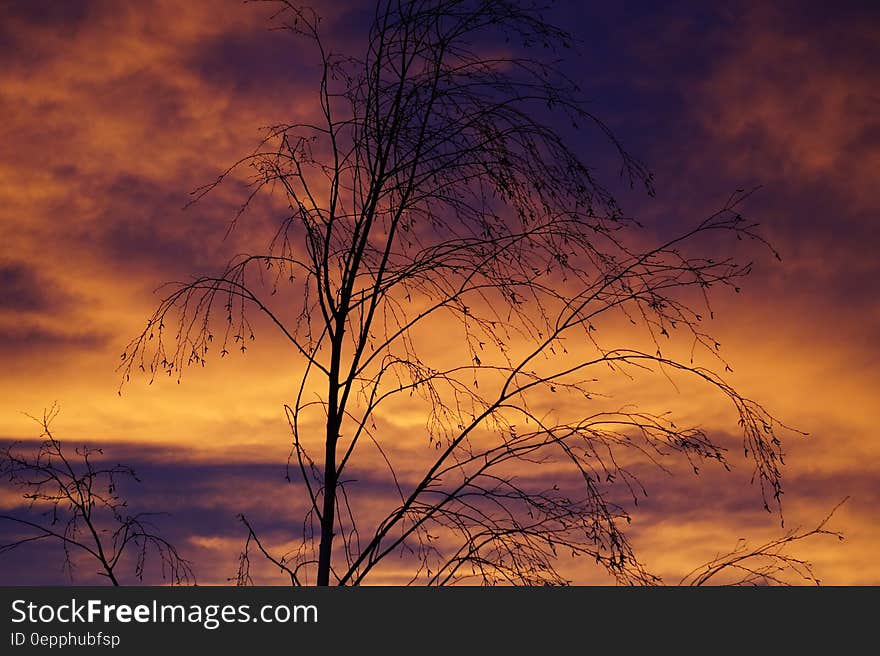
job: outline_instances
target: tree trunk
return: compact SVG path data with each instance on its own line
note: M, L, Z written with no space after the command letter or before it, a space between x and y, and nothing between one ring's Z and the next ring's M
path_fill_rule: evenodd
M321 533L318 568L316 583L319 586L329 586L330 569L334 528L336 479L336 464L335 460L336 442L336 433L330 433L332 418L328 422L328 430L325 454L324 495L321 522Z
M325 443L324 494L321 521L321 535L316 586L328 586L330 578L332 546L334 536L335 508L337 480L336 450L341 424L341 411L339 407L339 377L344 326L340 320L337 325L337 331L332 341L332 347L329 377L327 416Z

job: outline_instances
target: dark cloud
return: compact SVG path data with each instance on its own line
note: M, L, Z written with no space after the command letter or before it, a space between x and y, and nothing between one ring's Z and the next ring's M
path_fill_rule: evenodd
M203 81L215 86L220 93L246 94L256 97L274 96L292 92L295 85L309 79L313 81L319 72L317 60L306 52L303 41L284 31L270 31L267 23L258 23L249 29L237 27L235 31L219 34L197 47L189 57L186 66Z
M0 311L6 312L13 311L40 311L45 310L58 302L59 295L50 283L39 276L32 266L17 262L0 263Z
M14 262L0 265L0 353L10 361L26 361L36 368L42 368L41 363L50 364L56 359L59 351L70 349L93 349L106 345L108 338L107 334L83 323L77 324L77 319L70 317L69 312L76 307L78 296L63 289L57 280L36 270L33 265ZM68 317L68 322L61 321L61 317Z
M198 221L198 212L183 210L186 198L182 190L175 190L146 178L127 174L118 176L106 185L104 197L106 201L95 222L96 235L101 257L116 263L118 267L147 269L169 275L196 272L210 260L211 249L205 247L211 233L210 226Z
M85 327L79 331L74 327L67 331L60 328L48 328L37 326L17 325L19 326L0 326L0 353L10 360L27 360L29 367L33 367L35 371L44 369L41 364L50 365L57 362L57 355L59 350L76 349L88 350L104 347L109 343L108 334L98 331L91 331Z
M81 88L81 92L93 98L100 112L118 116L135 116L144 128L142 137L148 139L152 134L159 134L172 140L193 129L197 117L192 115L191 99L187 98L185 89L162 77L162 72L146 68L128 70L111 78L95 80ZM133 141L122 145L123 150L119 154L130 159L127 165L136 170L138 158L142 157L146 143Z
M268 544L277 544L296 539L306 510L304 493L286 481L284 464L246 464L188 461L185 446L180 449L124 444L104 444L106 462L121 462L133 467L141 482L120 478L120 494L129 501L128 512L162 513L150 519L185 556L195 562L197 574L203 582L221 582L234 574L238 555L246 535L236 515L243 512ZM63 551L51 542L24 546L0 561L0 579L6 584L26 583L32 585L70 583L62 567ZM358 487L372 503L393 503L393 489L388 480L373 477L367 472L358 472ZM3 512L19 517L31 517L34 512L24 500L10 507L11 495L5 495ZM85 562L75 573L75 583L100 583L101 579L93 574L94 567ZM0 520L0 544L13 540L19 533L16 523ZM161 584L161 571L154 567L148 571L145 583ZM35 441L24 441L17 447L27 453L36 446ZM226 545L220 552L210 545L218 542ZM130 568L123 577L133 584ZM80 442L66 441L69 450ZM254 571L261 570L262 563L257 561Z
M223 191L209 195L195 205L186 206L196 185L189 186L183 181L173 185L131 173L121 173L108 180L91 184L93 190L102 200L100 208L92 221L87 225L75 228L72 235L81 245L83 251L126 277L149 272L151 284L155 286L169 280L178 280L217 271L235 254L241 251L242 245L237 242L238 233L227 234L230 223L238 208L236 202L246 198L246 191L233 180L224 185ZM263 220L271 220L270 216L248 216L249 225L259 230ZM211 179L207 171L200 183Z
M120 489L132 512L158 512L154 522L194 565L202 582L222 582L234 574L245 533L236 516L243 512L265 542L280 549L297 541L307 507L301 486L287 482L284 463L244 463L197 459L185 442L177 446L115 442L99 445L84 440L90 446L103 446L107 462L131 464L141 481L124 481ZM733 470L729 473L715 463L705 463L698 476L682 458L665 458L666 472L646 462L629 465L627 470L641 481L648 494L637 493L638 505L622 486L604 485L612 500L631 511L634 522L628 530L639 554L654 555L658 532L675 525L723 525L727 533L779 535L780 515L763 511L758 486L749 483L750 464L731 455ZM870 516L880 499L875 488L876 472L866 471L802 472L789 479L787 487L804 523L818 523L844 495L851 495L850 508ZM50 544L22 548L0 562L0 578L9 584L63 584L68 582L61 568L61 552ZM355 511L362 504L362 538L379 517L398 503L397 490L381 471L353 470L348 474ZM555 482L563 489L582 490L582 481L577 471L548 476L538 468L517 474L518 486L544 489ZM706 549L722 550L734 547L720 531L717 537L704 532L698 537ZM254 569L265 583L282 583L275 572L265 568L261 559L255 558ZM13 539L16 529L13 523L0 522L0 543ZM85 565L77 571L76 583L100 582ZM5 510L21 517L29 512L24 501L12 508L7 494ZM159 570L149 570L147 583L161 583ZM32 440L21 443L22 450L33 449L36 443ZM81 441L68 440L68 448L80 445ZM400 479L405 490L414 482ZM663 573L680 577L685 571Z
M865 517L876 516L880 503L880 486L876 485L880 477L880 466L867 462L862 470L814 471L800 472L796 469L791 472L790 482L791 498L804 502L816 501L818 506L825 504L830 511L830 503L848 498L847 504L865 513Z
M93 3L89 0L73 0L62 2L55 2L51 0L11 0L0 4L0 57L6 66L38 66L50 52L56 35L71 36L90 19Z
M45 26L50 25L60 30L73 29L88 18L90 6L95 4L89 0L70 0L63 2L56 2L52 0L13 0L3 3L0 7L0 12L6 19L16 19L33 26Z

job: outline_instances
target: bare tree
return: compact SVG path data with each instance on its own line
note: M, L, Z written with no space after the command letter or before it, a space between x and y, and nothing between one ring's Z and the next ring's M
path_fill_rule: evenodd
M196 194L199 198L227 178L246 171L253 189L229 229L237 227L258 192L282 197L289 209L263 252L238 256L221 272L172 285L142 332L121 356L124 381L136 369L178 377L188 365L204 365L213 344L222 357L234 349L244 352L254 335L253 311L263 315L285 337L297 359L298 390L286 409L293 439L289 475L309 501L296 550L276 554L244 516L248 536L238 580L249 581L249 551L256 548L295 583L356 585L368 581L394 553L407 559L415 583L561 584L560 557L591 558L623 584L656 582L637 559L624 530L630 518L624 503L645 493L632 464L679 454L696 468L705 460L726 464L725 448L702 429L677 426L669 416L612 403L597 390L599 372L688 376L726 397L738 415L744 446L767 510L780 508L782 454L777 420L700 361L704 351L722 368L719 346L704 328L711 288L735 289L751 266L730 257L705 257L698 251L743 239L771 249L739 209L749 193L736 191L717 213L654 246L571 145L571 133L592 129L615 151L625 181L653 193L651 175L585 106L576 85L533 51L558 52L569 46L570 35L542 19L537 7L507 0L378 1L361 56L336 53L324 39L315 11L279 1L278 26L312 42L319 67L317 119L273 126L257 149ZM386 418L397 398L424 416L422 462L407 461L405 476ZM379 473L379 462L397 501L376 515L375 500L357 487L358 472ZM675 358L673 344L690 342L690 359ZM641 337L615 328L621 321Z
M98 573L115 586L120 585L119 565L133 564L135 579L143 580L149 557L158 559L163 580L178 584L196 581L191 564L181 556L173 544L159 534L150 519L156 515L149 513L129 514L126 500L120 496L119 485L122 479L138 480L132 467L120 464L110 465L103 462L103 450L84 446L76 449L74 459L65 454L62 444L51 432L50 424L58 413L58 406L52 406L39 421L42 427L41 441L34 454L22 452L20 443L0 448L0 475L19 491L32 512L27 515L0 515L0 519L15 526L11 539L0 545L0 554L41 541L59 542L64 551L63 568L72 578L79 554L84 554L100 568Z

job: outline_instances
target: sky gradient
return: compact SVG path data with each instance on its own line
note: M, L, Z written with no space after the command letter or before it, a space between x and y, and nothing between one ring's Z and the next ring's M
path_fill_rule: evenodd
M177 381L133 379L120 394L119 355L153 312L157 285L215 269L248 246L274 218L271 204L254 207L251 228L223 237L241 199L241 186L225 185L185 210L190 194L258 144L262 127L315 113L314 61L289 34L268 30L271 7L235 2L77 2L7 2L0 7L0 353L0 441L34 439L40 430L30 418L57 401L62 410L53 428L64 441L103 447L114 460L133 463L144 481L130 491L133 506L172 513L158 521L195 565L200 583L223 583L234 574L244 535L234 516L243 511L279 544L297 519L297 503L283 477L290 439L282 407L300 373L295 356L265 330L245 356L217 360ZM820 538L801 544L798 553L812 561L824 584L880 584L880 444L875 423L880 389L880 275L877 180L880 169L880 12L869 3L733 3L720 10L700 3L601 3L585 10L578 2L558 2L546 14L579 38L578 53L563 64L599 116L656 175L656 198L615 183L614 158L600 148L584 157L617 189L626 212L641 219L647 239L676 232L718 209L733 190L761 186L746 205L783 260L757 253L754 272L739 295L718 295L711 329L733 369L731 382L808 437L786 436L785 527L816 525L845 497L850 497L831 523L847 540ZM779 517L763 511L746 462L734 460L734 472L707 470L699 477L644 473L651 494L634 512L632 540L644 563L670 583L746 536L753 544L780 533ZM712 394L648 379L632 383L609 381L609 394L666 409L721 435L736 428L728 407ZM48 545L43 555L22 549L0 561L0 584L65 583ZM356 1L324 7L329 31L346 36L360 25ZM402 411L388 420L389 435L409 436L421 420ZM376 470L357 472L377 499L388 493ZM579 583L609 581L586 564L572 571ZM397 439L401 457L425 441ZM19 502L4 490L0 502L9 510ZM260 582L285 583L267 568ZM95 580L82 568L76 582Z

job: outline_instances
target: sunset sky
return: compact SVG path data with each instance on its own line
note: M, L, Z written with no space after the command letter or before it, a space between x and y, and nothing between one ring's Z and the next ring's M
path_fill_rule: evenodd
M293 539L298 507L284 474L291 442L282 404L290 401L303 365L271 330L259 331L251 349L186 373L181 381L133 377L120 393L119 356L156 307L158 285L215 270L252 243L246 227L224 236L242 198L240 188L228 184L184 210L193 192L257 146L264 127L315 113L314 58L286 32L270 30L271 6L230 0L120 2L13 0L0 7L0 441L34 440L41 431L31 418L56 402L62 408L52 428L64 442L103 447L111 459L134 464L143 482L129 491L132 508L171 513L156 520L194 565L200 583L224 583L234 574L245 535L235 516L244 511L277 545ZM591 110L656 174L656 198L616 183L617 163L606 149L583 155L616 191L626 212L641 220L646 241L676 233L719 208L734 190L759 187L744 207L783 258L755 249L755 268L740 294L718 294L711 329L733 369L729 382L808 437L785 433L785 528L816 526L844 497L850 497L828 524L847 539L818 537L797 547L826 585L880 584L880 440L876 426L880 389L880 201L876 192L880 161L880 10L871 2L824 3L559 2L545 13L580 41L562 65L579 84ZM622 402L641 401L715 432L731 450L732 473L708 468L702 476L644 473L649 495L633 512L631 540L646 566L670 583L744 538L755 545L782 532L779 515L765 512L735 434L735 417L716 394L649 379L610 383L607 392ZM21 548L0 560L0 584L66 584L56 547ZM329 35L362 34L363 1L314 2ZM388 421L387 434L405 463L426 446L404 409ZM609 583L607 576L586 563L571 570L579 583ZM252 212L254 231L279 218L269 203ZM377 472L364 472L365 484L378 499L390 491ZM22 502L6 487L0 489L2 511L15 511ZM265 568L258 582L283 585L286 579ZM89 567L78 570L76 582L95 582ZM11 525L0 522L0 542L7 541Z

